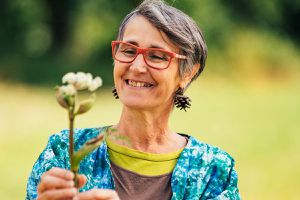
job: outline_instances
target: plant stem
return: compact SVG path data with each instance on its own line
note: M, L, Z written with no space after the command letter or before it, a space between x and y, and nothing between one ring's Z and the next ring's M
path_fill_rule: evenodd
M73 160L74 148L74 141L73 137L74 133L74 118L75 120L74 111L74 107L71 107L69 110L69 149L70 163L71 169L74 174L74 178L73 180L75 184L75 188L76 187L78 186L77 179L77 170L73 170L72 167Z
M70 109L69 112L69 149L70 163L71 166L72 162L72 161L74 149L74 141L73 137L74 131L74 120L73 109Z

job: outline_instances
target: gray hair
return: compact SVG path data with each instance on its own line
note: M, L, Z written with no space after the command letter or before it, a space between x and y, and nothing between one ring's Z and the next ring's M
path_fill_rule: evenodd
M144 17L159 30L165 33L170 40L180 49L180 54L184 55L188 58L184 60L180 60L179 73L181 78L183 78L185 74L190 73L196 63L201 65L198 71L192 79L192 81L196 79L204 69L207 56L207 47L202 32L194 20L187 15L181 11L173 7L168 5L162 0L144 0L139 6L125 17L122 22L119 28L117 39L122 41L125 30L127 23L136 16L139 15Z

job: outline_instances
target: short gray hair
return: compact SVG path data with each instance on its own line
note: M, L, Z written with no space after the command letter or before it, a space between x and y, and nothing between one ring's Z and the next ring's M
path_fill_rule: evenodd
M184 55L188 58L180 61L179 73L181 78L187 73L190 73L192 69L195 64L200 64L200 67L198 71L192 79L192 81L196 79L204 69L207 56L207 48L202 31L200 29L194 20L187 15L181 11L173 7L168 5L162 0L144 0L139 6L125 17L122 22L119 28L117 39L122 41L125 30L127 23L133 18L138 15L145 17L145 18L159 30L163 31L167 36L180 50L180 54Z

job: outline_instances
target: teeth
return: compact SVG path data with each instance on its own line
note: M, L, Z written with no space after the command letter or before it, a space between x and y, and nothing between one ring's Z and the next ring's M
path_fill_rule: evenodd
M136 87L150 87L151 85L151 84L143 82L137 82L130 80L128 80L128 84L131 86Z

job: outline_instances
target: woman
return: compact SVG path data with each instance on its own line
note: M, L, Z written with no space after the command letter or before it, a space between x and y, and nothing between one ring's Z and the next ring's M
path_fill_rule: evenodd
M191 136L176 133L169 128L168 123L169 117L174 105L185 110L190 106L188 97L184 96L183 93L190 83L198 77L205 65L207 49L201 32L196 23L183 13L161 1L146 0L135 10L126 16L120 27L117 40L112 42L112 52L114 60L114 78L115 86L114 95L123 103L123 110L118 124L113 126L114 131L110 132L106 140L100 147L85 158L80 167L79 172L84 175L79 176L80 193L77 193L72 180L74 175L69 171L68 154L68 131L63 131L50 137L48 145L34 165L27 187L27 199L163 199L240 199L237 186L237 175L234 169L234 161L228 154L217 148L201 142ZM106 126L101 128L79 129L75 135L75 147L79 147L88 140L108 130ZM120 136L128 138L130 142L118 139Z

